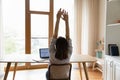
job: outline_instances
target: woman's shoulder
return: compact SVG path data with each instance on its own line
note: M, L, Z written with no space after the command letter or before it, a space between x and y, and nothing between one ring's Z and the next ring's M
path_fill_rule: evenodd
M54 41L56 41L58 39L53 37L49 40Z

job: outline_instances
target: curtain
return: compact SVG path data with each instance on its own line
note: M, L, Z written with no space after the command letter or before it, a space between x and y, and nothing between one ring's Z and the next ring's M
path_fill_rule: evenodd
M75 27L74 31L75 29L74 33L75 31L74 36L75 34L74 38L75 38L73 42L74 42L74 46L73 50L74 48L74 53L81 53L81 31L82 21L82 17L81 19L82 15L82 0L75 0L75 7L74 5L75 11L74 9L75 13L74 12L75 16L75 23L74 21L75 25L74 29Z
M75 0L75 17L76 15L75 20L75 37L76 35L75 40L75 53L84 54L92 55L93 56L95 55L96 43L98 36L99 19L99 0Z
M0 0L0 58L2 58L3 54L2 55L3 51L3 35L2 22L2 0ZM3 67L3 63L0 63L0 75L3 75L4 68Z
M2 36L2 32L1 25L1 15L2 17L1 12L1 0L0 1L0 58L1 56L2 50L1 52L2 48L2 44L1 46L2 43L2 39L1 41ZM0 65L0 71L1 71L1 63ZM1 73L1 72L0 72L0 73Z
M1 53L3 53L3 43L2 45L3 41L2 38L3 34L1 33L3 33L2 24L2 1L0 0L0 58L2 55Z

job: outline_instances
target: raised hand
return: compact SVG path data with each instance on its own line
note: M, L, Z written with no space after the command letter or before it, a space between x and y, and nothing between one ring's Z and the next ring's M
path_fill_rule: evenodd
M60 8L57 14L57 19L60 19L64 12L65 11L60 9L62 8Z
M57 18L55 26L55 28L53 36L55 38L57 38L58 34L59 25L60 19L61 18L65 21L66 27L66 32L65 36L66 34L66 39L70 39L69 36L69 25L68 16L68 12L65 12L67 11L63 9L62 11L60 7L59 11L58 11L56 16Z
M67 13L64 9L63 11L62 16L61 18L65 21L68 22L68 11Z

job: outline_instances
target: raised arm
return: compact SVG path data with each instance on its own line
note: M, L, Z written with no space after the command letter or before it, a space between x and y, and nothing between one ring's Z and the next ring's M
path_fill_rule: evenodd
M64 9L63 18L61 18L65 21L66 29L66 39L70 39L69 30L69 22L68 15L68 11L67 13Z
M69 31L69 21L67 19L66 24L66 39L69 39L70 38ZM67 16L68 16L68 15L67 14Z
M56 18L57 16L56 25L55 23L55 28L53 36L55 38L57 38L58 34L59 26L60 19L62 14L63 14L63 11L61 11L61 8L58 12Z

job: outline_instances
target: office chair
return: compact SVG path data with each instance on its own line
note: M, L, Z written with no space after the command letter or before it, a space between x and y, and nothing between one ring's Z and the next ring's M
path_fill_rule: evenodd
M49 67L49 80L70 80L71 76L71 72L72 64L68 63L66 64L51 64ZM66 72L67 72L67 73L66 74Z

